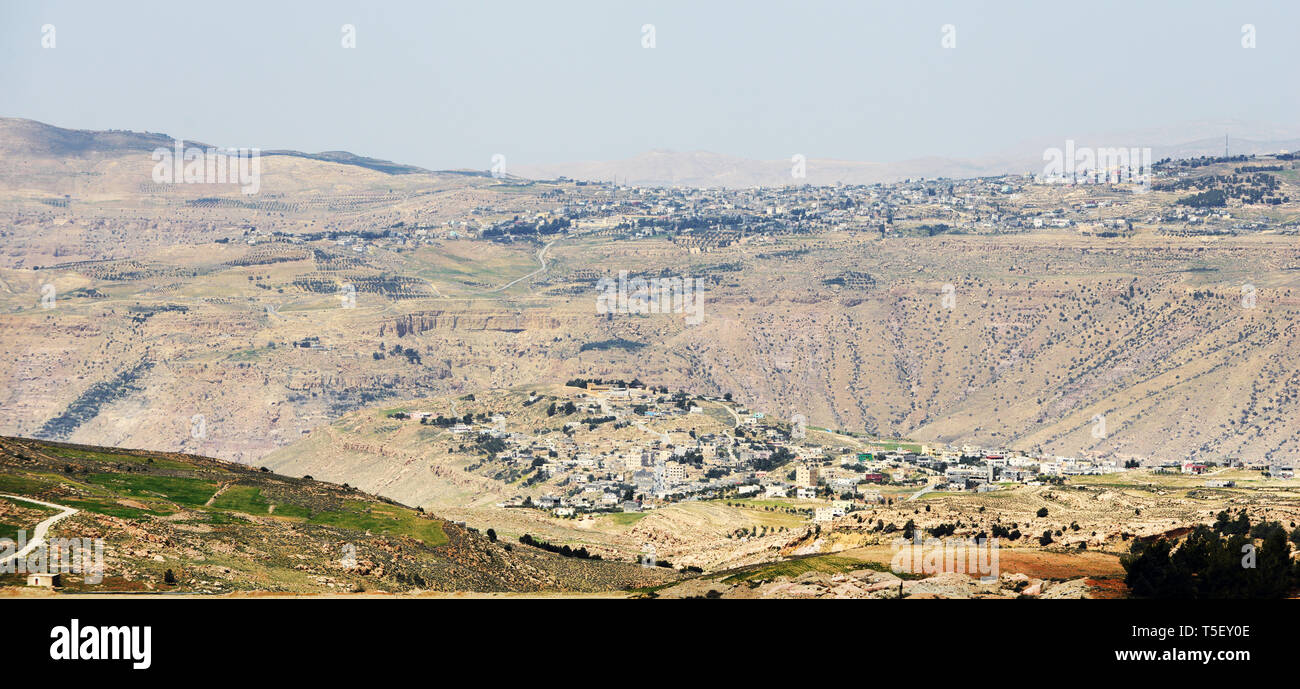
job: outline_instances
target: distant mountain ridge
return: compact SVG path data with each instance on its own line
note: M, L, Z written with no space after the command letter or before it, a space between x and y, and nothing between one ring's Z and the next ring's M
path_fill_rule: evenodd
M1065 139L1055 142L1045 141L1042 148L973 159L929 157L886 163L809 158L803 161L804 177L794 177L795 160L757 160L703 151L680 152L658 149L622 160L606 161L587 161L550 165L515 166L512 172L534 179L570 178L575 180L612 182L641 186L726 187L855 184L891 183L916 178L969 178L1040 172L1044 165L1042 154L1048 147L1065 147ZM1153 160L1224 155L1224 138L1207 138L1170 145L1150 145ZM1230 155L1260 155L1300 149L1300 139L1257 140L1229 137L1226 143ZM1093 137L1075 141L1080 147L1146 147L1140 139Z
M803 177L793 174L797 164L793 159L760 160L706 151L679 152L660 148L619 160L591 160L552 164L512 165L511 178L552 179L563 177L582 181L615 182L640 186L729 187L890 183L915 178L965 178L1030 173L1043 169L1043 151L1050 147L1064 147L1066 139L1042 138L1003 153L973 158L931 156L892 162L872 162L810 157L802 161ZM1160 129L1147 129L1077 137L1076 144L1082 147L1151 147L1154 159L1223 155L1225 146L1231 155L1264 154L1300 150L1300 127L1248 124L1235 121L1204 121ZM104 155L174 146L176 139L166 134L120 130L102 131L67 129L23 118L0 118L0 155L54 157ZM363 156L346 151L309 153L288 149L264 149L263 156L286 156L360 167L392 175L435 173L427 168ZM1216 137L1214 131L1245 132L1243 136ZM443 170L450 173L482 175L486 172L473 170ZM187 145L210 147L200 141L186 140Z
M13 156L87 157L92 155L132 152L151 152L156 149L173 147L177 140L166 134L125 130L94 131L63 128L31 120L18 118L0 118L0 155ZM329 151L312 154L288 149L270 149L261 151L264 156L287 156L361 167L389 174L411 174L432 172L420 167L357 155L346 151ZM182 140L187 147L210 148L214 146L195 140Z

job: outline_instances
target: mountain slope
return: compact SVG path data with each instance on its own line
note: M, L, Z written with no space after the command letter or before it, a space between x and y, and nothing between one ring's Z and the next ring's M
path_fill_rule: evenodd
M293 593L452 591L495 592L603 592L664 582L676 576L671 570L642 568L634 564L560 557L529 546L496 542L475 531L346 486L282 476L258 469L198 456L64 444L0 436L0 494L28 497L80 510L54 527L50 537L103 538L105 555L103 582L95 584L78 575L64 577L69 590L84 592L129 591L149 592L226 593L261 591ZM20 574L0 574L0 586L22 585ZM19 514L30 522L35 515Z

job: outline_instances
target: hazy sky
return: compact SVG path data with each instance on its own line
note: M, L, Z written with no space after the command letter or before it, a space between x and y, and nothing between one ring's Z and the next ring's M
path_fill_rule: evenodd
M629 157L650 149L705 150L762 159L783 159L796 152L815 158L889 161L929 155L969 156L999 152L1027 139L1223 118L1300 125L1300 1L1040 2L625 2L461 1L455 2L47 2L0 0L0 113L76 128L149 130L221 145L318 151L339 149L434 168L488 168L493 153L506 153L512 165ZM1242 48L1242 24L1255 25L1257 48ZM343 24L355 25L356 48L341 47ZM941 47L944 24L955 25L956 48ZM42 26L54 25L55 48L42 48ZM642 47L644 24L655 25L655 48Z

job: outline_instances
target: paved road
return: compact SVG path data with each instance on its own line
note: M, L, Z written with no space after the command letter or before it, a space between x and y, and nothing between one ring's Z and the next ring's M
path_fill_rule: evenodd
M935 484L928 484L924 488L913 494L905 501L909 502L912 501L935 489Z
M10 561L25 556L44 542L46 533L55 524L65 518L77 513L77 509L24 497L4 494L0 497L24 501L62 510L60 514L55 515L37 524L26 546L17 552L0 560L0 565L4 565Z
M723 408L727 410L735 420L735 428L739 428L742 422L740 416L732 409L730 404L722 404Z

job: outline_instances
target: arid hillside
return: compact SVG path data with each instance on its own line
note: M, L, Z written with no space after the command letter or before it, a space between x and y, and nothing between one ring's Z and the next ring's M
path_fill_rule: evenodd
M0 180L0 373L1 433L204 454L252 464L352 411L401 400L562 381L575 376L641 378L701 394L727 394L759 411L834 428L930 441L1153 461L1220 458L1293 462L1300 458L1300 371L1295 362L1300 282L1294 161L1238 159L1170 168L1146 194L1118 185L1042 185L1017 177L849 187L693 192L415 171L337 155L264 155L259 194L245 195L232 184L156 184L146 136L51 132L9 119L0 130L12 167ZM683 313L600 313L596 287L626 271L629 278L699 278L703 292L698 324Z

